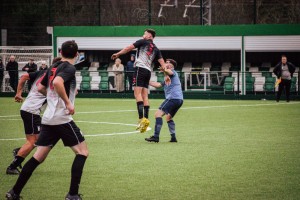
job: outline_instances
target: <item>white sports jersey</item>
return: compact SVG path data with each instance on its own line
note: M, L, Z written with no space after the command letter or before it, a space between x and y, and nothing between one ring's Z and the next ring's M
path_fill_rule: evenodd
M150 71L152 71L152 67L151 69L152 63L153 63L155 58L158 60L158 59L162 58L161 52L151 40L140 39L133 44L135 48L138 48L136 55L136 60L134 64L135 67L139 67L144 68Z
M37 115L40 115L41 108L46 101L46 97L42 94L38 92L38 85L46 74L46 71L44 70L41 71L29 73L30 80L29 80L32 84L31 90L30 91L27 97L21 107L21 110Z
M59 96L54 89L53 85L53 81L55 77L60 76L64 81L64 86L69 99L74 105L75 97L76 83L75 74L76 70L74 66L67 62L57 62L49 69L47 74L42 81L41 84L47 87L47 107L42 118L42 124L49 125L58 125L67 123L73 120L72 115L68 114L68 111L64 102Z

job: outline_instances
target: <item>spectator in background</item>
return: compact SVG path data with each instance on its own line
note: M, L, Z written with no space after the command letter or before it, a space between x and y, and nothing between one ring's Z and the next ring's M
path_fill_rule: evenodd
M276 101L279 102L283 89L285 88L286 96L286 101L289 102L290 100L290 96L291 80L295 71L295 67L292 63L288 62L287 61L287 57L284 55L282 55L281 58L281 62L278 63L275 67L273 71L275 75L276 75L280 82L279 85L278 92L276 97Z
M124 91L124 74L123 76L124 67L122 63L121 65L121 61L118 57L115 61L115 64L113 65L113 69L115 76L115 82L116 90L117 92L121 92Z
M37 66L34 62L34 59L30 58L32 59L29 59L29 61L22 69L22 71L26 71L27 73L36 72L37 70ZM32 84L31 82L27 82L28 87L28 91L32 90L31 89Z
M15 56L10 56L9 62L8 62L6 66L6 70L8 71L10 79L10 85L15 92L17 91L18 79L19 78L18 75L18 64L15 60Z
M37 71L37 66L34 62L34 59L30 58L32 59L29 59L29 61L22 69L22 71L27 71L29 74L29 72L33 72Z
M46 65L46 61L42 61L41 63L41 67L40 65L39 70L44 70L48 69L48 66Z
M2 62L2 60L0 57L0 93L2 90L2 86L4 74L4 66Z
M79 61L81 61L85 60L85 56L84 52L80 52L79 55Z
M127 62L126 69L126 79L128 79L129 85L129 91L132 91L133 79L134 69L135 55L133 54L131 54L130 61Z

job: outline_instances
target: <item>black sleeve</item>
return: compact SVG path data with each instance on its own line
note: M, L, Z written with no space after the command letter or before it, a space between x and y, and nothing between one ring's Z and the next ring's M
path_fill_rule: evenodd
M288 64L290 65L291 69L291 73L293 74L294 73L296 68L295 65L289 62Z
M274 69L273 72L277 77L278 79L279 77L279 68L281 64L281 62L277 64Z
M25 68L29 68L28 64L26 64L22 69L22 71L26 71Z
M65 83L66 82L70 80L74 77L76 72L76 68L73 66L67 66L65 67L56 75L62 77Z
M35 63L33 64L32 65L29 69L28 71L31 72L35 72L37 69L37 65Z
M133 44L135 48L137 48L141 46L147 42L147 40L143 39L139 39L141 40L138 40L134 43Z
M9 61L6 65L6 71L9 71L11 67Z
M52 69L48 69L45 76L44 77L40 83L44 86L47 87L48 83L48 80L49 74L51 70Z
M157 60L158 60L162 58L163 58L160 50L158 48L157 50L156 56Z

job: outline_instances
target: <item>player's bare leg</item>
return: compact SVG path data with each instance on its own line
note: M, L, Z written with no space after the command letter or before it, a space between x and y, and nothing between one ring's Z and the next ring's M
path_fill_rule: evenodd
M148 93L148 89L146 88L142 88L142 95L144 106L144 114L141 124L140 131L141 133L145 132L150 124L150 122L148 118L149 112L149 108L150 108L149 104Z
M38 134L26 134L26 143L18 150L17 154L14 158L14 159L6 171L6 174L16 175L20 173L18 167L22 169L22 168L21 164L28 155L34 148L35 147L34 145L38 138Z
M141 126L141 124L143 117L144 104L142 94L142 89L144 88L140 87L136 86L135 88L134 86L134 94L136 101L138 114L139 116L138 126L137 124L136 130L140 130Z

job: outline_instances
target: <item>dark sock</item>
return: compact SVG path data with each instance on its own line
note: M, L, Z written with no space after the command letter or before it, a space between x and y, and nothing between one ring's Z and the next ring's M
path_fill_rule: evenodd
M137 102L137 107L139 118L140 119L144 118L143 117L143 113L144 105L142 101L138 101L140 102Z
M157 118L156 117L155 129L154 136L158 138L160 134L161 128L163 124L163 121L161 117Z
M75 158L72 165L71 174L71 181L69 193L71 195L77 195L78 193L80 183L83 169L85 162L87 158L86 156L78 154Z
M13 190L15 193L19 195L21 192L23 188L31 176L33 172L40 163L33 157L31 159L27 161L22 170L19 176L15 185L14 184Z
M24 158L20 156L15 156L14 160L12 162L9 167L11 169L15 169L23 162L25 158Z
M173 120L169 120L171 121L168 121L168 126L170 133L171 137L173 138L177 137L175 135L175 124Z
M144 117L148 119L149 111L150 106L144 106Z

